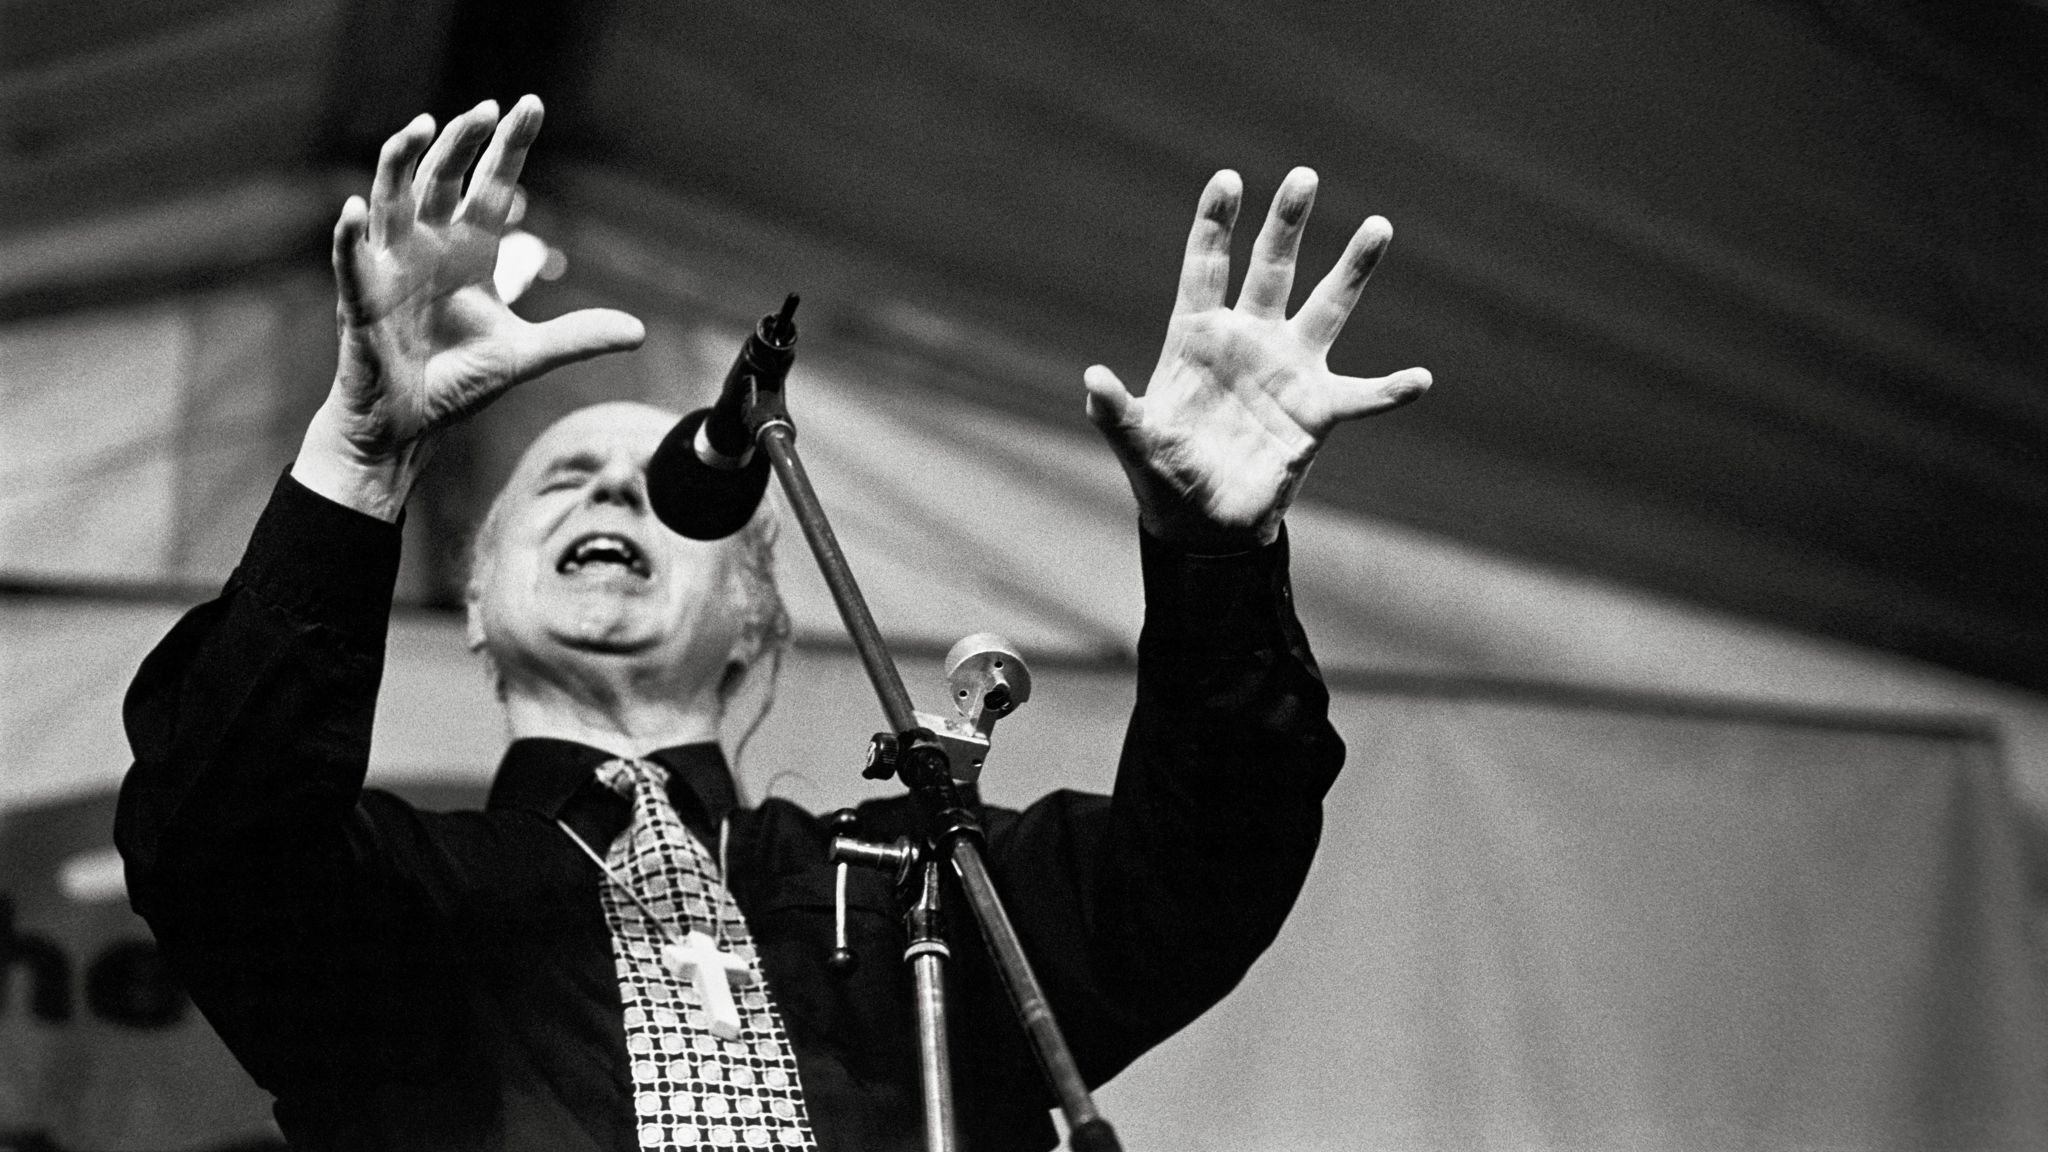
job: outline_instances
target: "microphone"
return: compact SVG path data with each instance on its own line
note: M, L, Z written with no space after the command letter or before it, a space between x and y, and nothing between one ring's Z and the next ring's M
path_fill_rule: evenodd
M672 530L691 539L713 540L732 535L749 521L763 498L770 474L769 460L755 451L746 413L762 392L779 392L793 360L797 332L792 318L801 297L790 293L779 311L765 316L742 347L713 406L688 413L662 441L646 470L650 504L657 517Z

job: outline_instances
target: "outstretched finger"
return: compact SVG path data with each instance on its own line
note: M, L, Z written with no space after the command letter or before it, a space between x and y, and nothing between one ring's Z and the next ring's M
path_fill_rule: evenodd
M1337 265L1319 282L1294 319L1302 337L1312 347L1327 348L1334 342L1358 300L1373 270L1384 254L1391 240L1392 226L1384 217L1375 215L1368 218L1352 237Z
M559 367L603 354L637 348L645 338L645 327L639 319L618 310L595 308L570 313L544 323L524 326L515 337L515 382L533 378Z
M1328 415L1333 423L1372 415L1408 404L1421 397L1431 386L1434 378L1426 369L1415 367L1378 378L1330 377Z
M370 197L369 237L373 244L384 245L401 238L411 227L414 209L411 185L413 168L434 137L434 119L423 112L386 141L380 152Z
M1225 169L1213 175L1202 192L1193 226L1188 239L1173 314L1206 310L1222 306L1228 288L1231 234L1242 194L1242 181L1236 172Z
M494 232L501 230L507 223L513 207L516 189L527 154L539 131L543 116L543 108L538 96L528 95L521 98L499 123L471 179L460 211L464 219Z
M367 206L360 196L351 196L346 202L334 228L332 247L332 261L335 274L339 307L344 322L354 327L364 323L363 304L365 293L361 263L361 249L365 236L369 214Z
M1276 192L1254 247L1238 303L1239 310L1265 317L1282 317L1291 292L1301 235L1314 201L1317 184L1315 171L1299 166L1289 173Z
M417 219L423 223L439 224L449 221L460 200L464 174L490 136L498 117L496 101L486 100L449 123L421 161L413 182Z

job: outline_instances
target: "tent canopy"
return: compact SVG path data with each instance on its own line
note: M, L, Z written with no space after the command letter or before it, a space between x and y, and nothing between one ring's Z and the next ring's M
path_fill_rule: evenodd
M2032 688L2048 688L2048 532L2048 469L2043 342L2048 11L2035 4L1676 3L1271 5L924 5L415 0L182 0L173 4L8 0L0 73L0 313L22 316L198 280L246 282L267 264L318 267L337 195L329 165L361 166L411 113L537 89L553 108L531 183L571 227L605 225L634 246L699 248L708 235L741 256L715 286L736 315L799 288L836 333L941 362L919 385L1042 420L1066 419L1081 366L1100 359L1141 380L1156 341L1193 192L1215 166L1244 169L1255 206L1292 163L1318 166L1325 185L1306 260L1324 266L1366 211L1389 214L1400 238L1335 362L1357 372L1427 364L1442 383L1426 404L1334 446L1318 470L1323 500L1488 548ZM426 580L427 599L450 595L446 570ZM317 364L295 386L317 395Z

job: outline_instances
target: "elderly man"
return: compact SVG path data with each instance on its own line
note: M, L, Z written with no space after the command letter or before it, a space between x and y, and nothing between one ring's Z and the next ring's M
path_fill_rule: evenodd
M717 742L726 692L785 628L765 570L766 522L719 543L685 541L650 517L644 467L673 416L629 403L586 408L548 429L521 461L481 530L468 622L498 684L512 741L483 812L429 813L363 784L398 549L397 517L438 433L512 386L566 362L637 345L639 322L601 309L531 325L508 311L491 286L492 257L542 108L528 96L501 118L487 102L435 132L424 116L388 142L369 199L351 198L334 233L342 348L335 383L220 597L188 614L143 665L126 705L136 764L124 787L117 831L134 901L212 1024L276 1103L281 1129L301 1148L915 1148L921 1131L904 942L886 877L855 873L847 928L865 961L849 974L827 971L835 918L825 822L780 800L741 807ZM1323 359L1387 242L1386 222L1371 218L1294 317L1284 314L1315 176L1296 169L1276 193L1236 307L1224 307L1239 179L1223 171L1203 190L1163 354L1141 399L1100 366L1087 372L1088 410L1125 466L1138 500L1147 605L1135 706L1112 797L1064 793L986 818L991 866L1089 1081L1098 1084L1222 997L1275 935L1306 874L1343 747L1325 720L1327 699L1288 599L1282 517L1316 449L1336 423L1410 400L1429 384L1420 369L1372 380L1333 376ZM962 1128L969 1147L1039 1149L1056 1143L1032 1060L971 929L955 934L953 1042ZM885 839L918 826L901 798L861 806L862 834Z

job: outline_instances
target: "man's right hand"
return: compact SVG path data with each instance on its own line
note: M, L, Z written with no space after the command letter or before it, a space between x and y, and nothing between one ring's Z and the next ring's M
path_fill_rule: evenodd
M308 429L291 474L311 490L364 513L395 522L439 432L487 405L510 387L565 364L638 346L645 337L641 321L620 311L590 308L535 325L515 316L497 294L492 275L523 163L543 120L540 100L529 94L500 121L495 102L487 101L451 121L436 140L432 118L422 115L384 143L369 202L351 196L334 231L333 260L337 284L340 350L333 388ZM482 151L465 193L462 177Z

